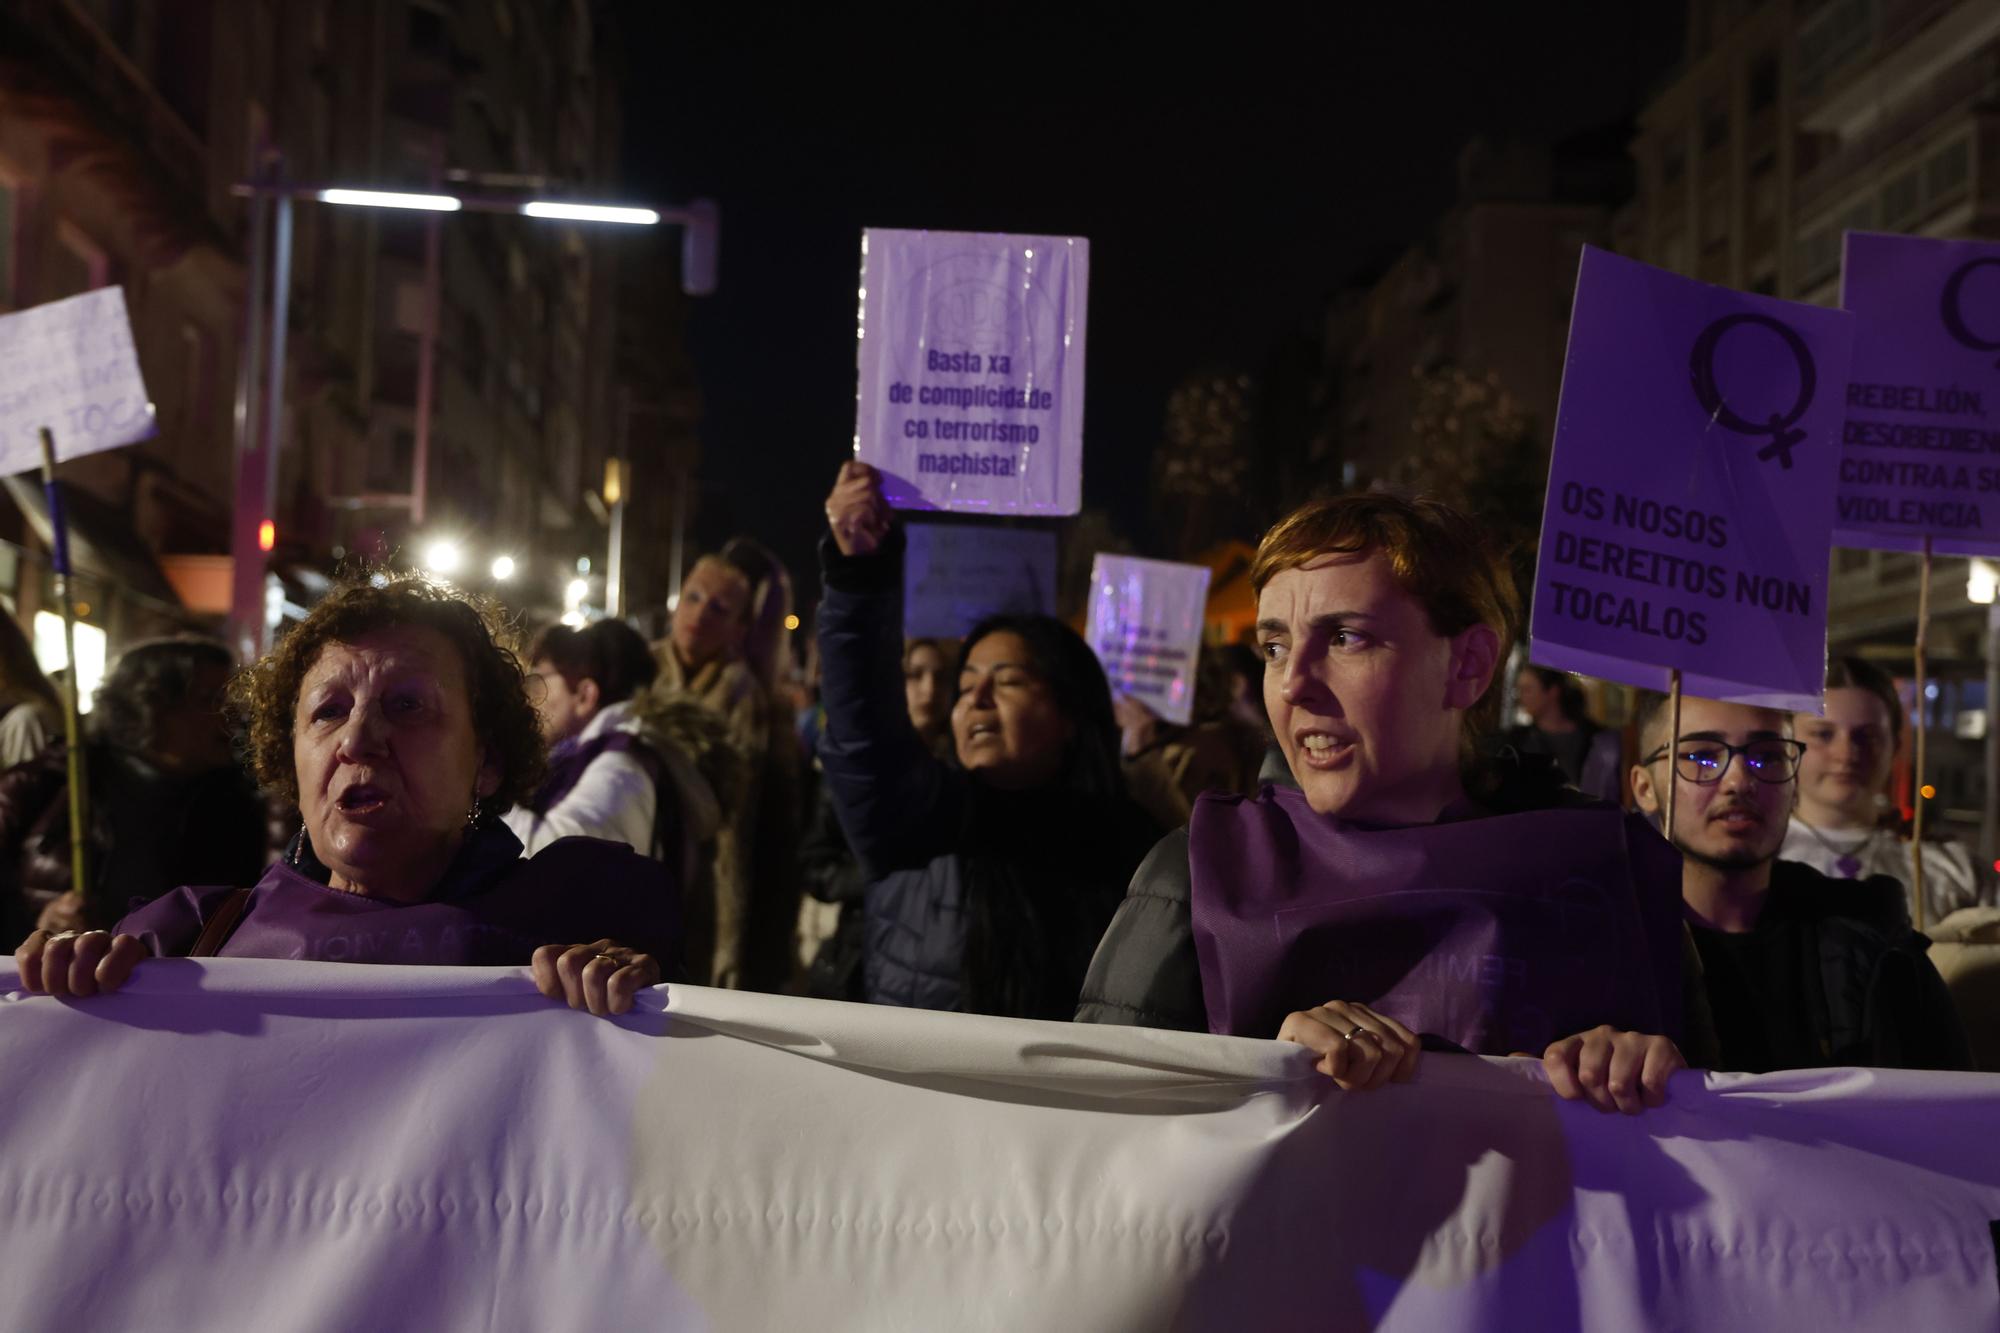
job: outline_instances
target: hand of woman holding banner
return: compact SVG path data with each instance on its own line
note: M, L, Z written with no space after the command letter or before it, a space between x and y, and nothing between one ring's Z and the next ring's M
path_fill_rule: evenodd
M851 460L844 463L826 503L825 510L831 532L841 553L847 557L872 554L887 536L892 523L892 512L883 494L879 471L867 464Z
M1288 1015L1276 1039L1296 1043L1322 1055L1314 1067L1348 1092L1374 1089L1390 1081L1407 1082L1414 1076L1421 1051L1419 1038L1399 1022L1356 1002L1330 1001L1323 1005Z
M622 1014L630 1010L638 990L659 984L662 978L658 962L649 955L619 945L607 938L590 944L541 946L532 956L531 971L539 990L550 999L566 1000L572 1009L585 1009L597 1016Z
M115 936L104 930L52 932L37 928L16 950L15 959L24 991L61 996L85 997L118 989L126 981L136 963L150 956L144 943L128 933Z
M1551 1044L1541 1058L1555 1092L1566 1100L1586 1100L1602 1112L1620 1111L1628 1115L1665 1104L1668 1076L1689 1066L1674 1042L1665 1036L1619 1031L1606 1024Z

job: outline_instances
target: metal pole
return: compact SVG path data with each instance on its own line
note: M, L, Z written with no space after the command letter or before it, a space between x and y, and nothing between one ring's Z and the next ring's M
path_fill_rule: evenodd
M618 500L610 507L609 524L609 544L606 573L606 614L614 619L623 615L622 571L623 522L627 503L625 491L629 481L624 475L624 460L618 460L621 484Z
M272 313L264 438L261 447L261 482L256 519L275 518L278 460L282 435L289 316L289 292L292 257L292 199L280 196L274 212ZM273 625L264 605L269 554L257 549L257 651L260 655L270 644Z
M677 602L684 578L684 556L686 517L686 494L690 480L688 469L684 466L677 471L675 488L669 576L669 598Z
M1989 606L1986 647L1986 684L1984 753L1985 773L1981 847L1982 863L1980 878L2000 873L1994 866L2000 861L2000 601Z
M68 666L63 700L70 816L71 887L81 909L87 889L86 844L87 808L85 758L80 736L79 709L79 671L75 649L75 612L65 516L56 477L53 438L49 428L40 429L43 477L51 530L51 552L55 586L62 613L65 655Z
M1929 712L1927 694L1927 649L1930 595L1933 572L1933 545L1931 536L1926 534L1923 540L1919 594L1914 652L1915 694L1917 707L1914 754L1914 792L1911 853L1912 873L1913 922L1920 933L1926 928L1927 905L1924 867L1922 858L1927 800L1925 790Z
M423 321L419 342L411 494L411 524L418 527L425 522L428 485L431 423L433 409L435 348L440 320L442 214L433 213L426 216ZM433 149L433 187L442 173L442 143Z
M262 554L258 546L257 526L263 516L255 511L258 422L254 405L259 385L263 344L270 195L254 192L250 197L250 248L234 410L236 481L231 549L233 562L230 635L238 655L246 661L254 656L262 622Z

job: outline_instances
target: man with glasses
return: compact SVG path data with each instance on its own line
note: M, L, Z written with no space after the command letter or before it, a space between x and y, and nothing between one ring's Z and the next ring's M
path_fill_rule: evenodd
M1793 738L1789 712L1694 698L1683 699L1680 733L1670 744L1668 700L1655 694L1642 701L1639 718L1642 761L1631 774L1638 807L1665 822L1670 780L1676 783L1673 840L1683 856L1683 902L1699 954L1720 1048L1719 1069L1748 1072L1847 1065L1948 1069L1971 1068L1965 1038L1946 990L1925 953L1927 942L1910 927L1901 886L1886 877L1836 881L1801 863L1777 860L1795 803L1802 742Z

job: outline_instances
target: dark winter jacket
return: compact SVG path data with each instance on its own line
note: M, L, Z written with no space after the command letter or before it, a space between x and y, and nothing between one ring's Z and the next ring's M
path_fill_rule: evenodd
M821 554L825 592L817 616L826 724L819 751L825 782L867 882L863 934L864 995L870 1002L1038 1017L1067 1017L1094 946L1158 828L1133 802L1121 796L1091 799L1063 790L999 791L928 753L910 722L901 681L902 541L899 529L874 556L847 558L823 540Z
M1834 879L1802 863L1775 860L1767 900L1752 931L1730 934L1698 926L1694 930L1721 1047L1716 1068L1750 1073L1792 1068L1848 1066L1965 1070L1974 1068L1965 1032L1945 985L1927 956L1929 941L1910 926L1906 893L1894 878Z
M232 766L196 775L168 774L135 753L102 743L88 743L84 752L90 799L84 920L90 927L107 928L135 906L188 883L250 883L267 863L269 841L264 806L246 777ZM4 904L4 949L11 951L32 929L42 909L71 887L67 748L61 742L0 775L0 900Z

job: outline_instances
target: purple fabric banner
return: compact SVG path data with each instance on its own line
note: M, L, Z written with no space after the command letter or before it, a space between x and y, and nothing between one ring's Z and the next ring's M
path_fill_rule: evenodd
M882 471L888 501L899 508L1046 515L1072 515L1080 510L1088 241L1080 238L869 229L863 235L859 320L856 455Z
M1928 533L1936 553L1978 555L2000 554L2000 244L1849 232L1845 239L1842 305L1856 316L1852 381L1848 386L1835 527L1836 544L1862 548L1919 551Z
M1582 259L1554 440L1533 603L1531 660L1644 688L1665 689L1675 667L1691 695L1818 711L1825 667L1826 600L1839 430L1852 341L1852 315L1713 287L1587 246Z

